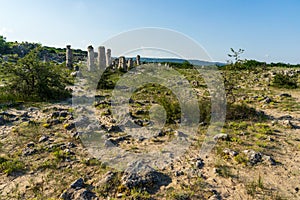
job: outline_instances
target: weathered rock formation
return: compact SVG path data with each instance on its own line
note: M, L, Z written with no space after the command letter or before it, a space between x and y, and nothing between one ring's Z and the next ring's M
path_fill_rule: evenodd
M120 58L119 56L119 60L118 69L122 70L127 71L126 60L124 56L121 56Z
M88 56L87 61L88 71L95 71L95 67L94 56L94 49L90 44L90 47L89 45L87 49L88 51Z
M130 57L127 62L127 65L128 69L132 69L133 67L133 61Z
M140 55L137 55L136 58L136 65L140 65L141 64L140 59Z
M98 65L99 69L105 69L106 67L106 57L105 48L104 46L100 46L99 48L98 46Z
M71 47L71 45L67 45L66 48L66 66L70 69L74 68L73 67L73 57Z
M112 62L111 55L111 49L107 49L106 56L106 65L107 67L111 66Z

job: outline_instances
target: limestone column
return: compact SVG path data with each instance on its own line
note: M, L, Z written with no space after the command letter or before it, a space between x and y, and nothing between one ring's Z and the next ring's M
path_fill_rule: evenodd
M129 57L127 64L128 69L132 69L133 67L133 60L130 58Z
M106 67L106 57L105 48L104 46L100 46L99 48L98 46L98 65L99 69L105 69Z
M137 55L136 58L136 65L140 65L141 64L140 59L140 55Z
M69 69L73 69L73 57L71 47L71 45L67 45L66 48L66 65Z
M124 56L120 56L122 57L119 57L119 61L118 68L119 69L126 71L127 71L126 60Z
M94 56L94 48L90 45L89 47L88 45L87 51L88 49L88 54L87 61L88 71L95 71L95 67Z
M112 64L111 53L111 49L107 49L106 56L106 66L108 67Z

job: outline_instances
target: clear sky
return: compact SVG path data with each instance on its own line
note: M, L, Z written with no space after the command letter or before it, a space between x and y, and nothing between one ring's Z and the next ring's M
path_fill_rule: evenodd
M242 48L246 50L241 58L253 59L270 62L300 63L300 0L294 0L25 0L0 0L0 35L4 35L8 41L22 41L37 42L50 46L63 47L67 44L71 44L75 48L86 49L87 45L92 44L96 46L102 43L114 35L128 30L145 27L158 27L172 29L190 36L204 47L214 61L226 62L230 47L237 49Z

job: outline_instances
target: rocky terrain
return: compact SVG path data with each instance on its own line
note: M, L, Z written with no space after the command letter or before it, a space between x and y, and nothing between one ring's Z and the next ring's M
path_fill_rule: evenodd
M300 199L300 136L300 89L282 89L271 86L273 76L277 73L297 75L300 71L296 69L285 69L275 68L267 70L234 72L236 78L235 103L228 104L226 122L220 133L216 134L214 139L218 142L209 155L203 157L199 152L209 123L205 118L199 127L197 136L193 138L192 143L180 157L176 157L163 168L156 168L140 161L130 163L126 169L122 170L116 169L90 153L81 139L82 133L76 129L76 124L80 118L70 100L54 103L21 103L2 104L0 118L0 199L185 199L242 199ZM111 89L104 89L97 91L98 95L94 104L99 128L104 132L106 145L116 145L127 152L143 152L153 148L159 149L162 145L174 138L183 137L177 130L176 116L166 123L158 134L148 137L133 137L134 133L130 134L125 133L118 126L111 113ZM147 100L149 96L161 97L168 93L167 89L149 86L136 92L131 100L131 112L132 122L146 128L152 123L149 117L149 105L161 103L157 99ZM185 75L188 80L194 83L193 88L202 99L205 94L206 88L202 79L191 70L178 70ZM174 97L169 94L167 101L172 101ZM112 74L109 80L116 81Z

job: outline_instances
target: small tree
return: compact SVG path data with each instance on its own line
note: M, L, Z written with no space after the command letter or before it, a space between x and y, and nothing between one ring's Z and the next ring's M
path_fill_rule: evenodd
M10 78L10 83L6 86L9 92L24 100L28 99L39 100L50 100L61 99L66 97L70 95L68 91L65 90L66 85L69 84L71 79L68 78L68 71L63 66L48 62L44 62L40 61L38 56L40 49L40 47L33 50L29 53L23 58L19 59L16 64L6 64L6 70L9 74Z
M228 103L234 103L236 100L234 92L235 88L236 90L236 85L238 82L237 77L235 74L235 70L238 70L240 65L242 64L242 60L240 59L240 55L245 52L244 51L243 49L238 49L240 50L236 51L232 48L230 48L230 50L232 54L228 54L229 57L234 59L234 61L229 60L227 65L225 66L223 76L224 74L224 82L226 95Z
M230 48L230 49L232 53L233 54L228 54L228 56L234 59L234 64L236 64L241 61L240 58L240 56L243 52L244 54L244 49L240 49L237 51L236 51L232 48ZM231 62L232 64L232 61Z

